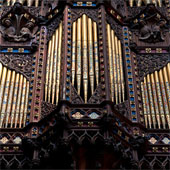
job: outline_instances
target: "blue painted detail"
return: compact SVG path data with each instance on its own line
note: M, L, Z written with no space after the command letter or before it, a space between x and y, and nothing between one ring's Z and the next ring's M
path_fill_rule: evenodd
M128 39L129 38L125 38L123 39L127 41Z
M131 104L131 108L135 108L135 104ZM133 113L132 112L132 114L133 114Z
M133 95L135 93L132 91L130 91L130 94Z
M132 75L132 73L130 72L128 72L128 75Z
M130 97L130 100L133 101L134 101L134 97Z
M126 57L129 58L131 56L128 54L126 54Z
M73 3L73 6L77 6L77 3Z
M13 51L11 52L18 53L19 52L18 49L13 49Z
M128 81L132 82L133 79L132 78L128 78Z
M134 118L131 120L135 121L138 119Z
M134 111L132 111L132 115L136 115L136 112Z
M7 49L4 49L0 52L8 52Z
M126 67L129 69L131 69L131 66Z
M70 98L68 97L66 97L66 100L70 100Z
M133 88L133 85L131 84L129 84L129 88Z
M127 60L127 63L130 64L130 60Z
M26 49L24 49L24 53L29 53L30 51Z

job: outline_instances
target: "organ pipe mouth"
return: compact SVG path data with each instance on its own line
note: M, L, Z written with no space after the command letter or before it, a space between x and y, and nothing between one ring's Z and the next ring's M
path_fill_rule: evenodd
M163 128L163 129L170 128L170 63L167 64L167 65L158 71L155 71L155 72L144 77L144 81L142 82L141 83L141 88L143 104L143 112L145 120L145 126L151 128L155 129L158 128L158 129Z
M28 105L29 85L29 81L21 74L11 70L5 67L0 63L0 99L1 97L0 104L0 128L22 128L25 126L26 118L28 110Z

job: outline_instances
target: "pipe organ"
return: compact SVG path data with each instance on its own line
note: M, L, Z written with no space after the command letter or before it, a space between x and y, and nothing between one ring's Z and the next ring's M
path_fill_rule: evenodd
M160 70L148 75L144 77L144 81L141 82L141 88L143 103L144 114L145 122L146 127L155 129L158 128L164 128L162 129L169 128L170 130L170 63L168 63L165 67Z
M124 84L125 86L124 77L123 68L122 51L121 42L115 34L114 30L112 29L111 28L110 24L107 24L107 31L108 47L109 63L110 81L110 90L111 94L112 102L115 102L117 104L123 102L124 102L125 98L125 89Z
M32 6L38 7L41 3L41 0L6 0L6 4L8 6L14 5L15 2L19 2L24 5L29 7ZM4 4L5 2L5 1L3 2Z
M86 104L88 99L92 94L93 94L96 87L98 86L99 82L99 64L98 45L98 41L97 26L96 22L92 21L93 20L86 15L84 13L83 16L79 18L73 23L72 28L72 69L71 67L72 75L72 85L76 87L77 90L79 95L84 96L84 100Z
M156 5L157 6L162 7L163 0L129 0L129 3L130 7L137 6L139 7L143 5L141 4L144 3L146 5L152 3Z
M23 128L25 125L28 107L28 101L29 85L29 81L21 74L11 70L4 66L0 63L0 128Z
M61 57L62 39L62 22L61 22L55 32L52 36L52 38L49 42L48 47L48 53L47 58L46 73L45 90L45 101L46 101L53 104L57 104L59 99L60 86L61 68Z

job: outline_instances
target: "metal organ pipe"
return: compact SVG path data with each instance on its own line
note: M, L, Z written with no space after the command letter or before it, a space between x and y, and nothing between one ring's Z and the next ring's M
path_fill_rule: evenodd
M131 8L132 7L136 4L135 3L137 4L135 5L139 7L142 6L142 2L146 5L152 3L156 5L157 6L162 7L162 0L129 0L129 4Z
M38 7L40 4L40 0L7 0L7 4L5 5L10 6L15 4L15 2L18 2L29 7L32 6Z
M77 21L73 22L72 27L72 69L71 67L72 73L72 84L77 90L78 94L82 96L82 99L83 97L86 104L88 100L88 97L92 95L93 94L96 87L98 86L99 82L99 66L98 45L98 41L97 26L96 22L92 21L93 20L86 15L84 14L83 13L82 17L78 18Z
M123 72L123 67L122 52L121 43L117 36L116 37L115 33L113 29L112 30L110 24L107 24L107 30L108 48L109 63L110 81L110 86L111 96L112 102L114 102L117 104L123 102L124 102L125 98L124 79Z
M143 102L145 123L145 124L147 128L149 123L149 128L153 128L151 127L155 128L153 129L160 128L158 129L162 128L164 129L169 128L170 130L170 79L168 78L169 74L169 69L168 71L169 62L166 66L158 71L155 71L154 73L146 75L144 78L144 82L141 82L141 89ZM147 114L148 116L148 121L145 115ZM150 113L152 118L149 117ZM147 79L147 84L146 82Z
M27 120L22 118L25 117L26 117L27 113L28 101L29 85L29 81L22 75L21 74L6 68L0 62L0 99L1 97L0 104L0 128L9 128L7 127L16 128L20 128L25 126L25 122ZM27 91L26 88L26 84L27 86ZM25 108L25 113L24 111Z
M45 96L44 100L47 102L54 104L58 104L59 96L60 81L61 69L61 60L62 36L62 22L61 22L55 32L52 36L52 38L49 42L48 47L48 52L47 59L46 72L45 89Z

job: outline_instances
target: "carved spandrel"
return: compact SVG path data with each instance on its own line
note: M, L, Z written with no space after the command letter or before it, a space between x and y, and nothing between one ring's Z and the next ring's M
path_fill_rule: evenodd
M11 69L15 70L15 71L20 73L24 75L27 79L30 79L31 78L32 64L32 56L26 55L12 55L12 54L10 55L0 54L0 62L5 66L6 66Z
M115 21L111 16L107 14L106 17L107 22L109 23L111 27L114 31L119 40L123 41L122 40L122 35L123 37L122 31L122 27L117 23Z
M72 17L72 22L74 22L80 17L84 14L86 14L89 18L93 18L91 19L97 23L98 23L98 9L72 9L72 15L71 13Z
M137 55L137 63L139 72L139 76L140 80L143 80L144 76L148 74L152 73L157 70L157 71L164 67L169 61L170 63L170 55L168 54L165 55L165 54L160 55L156 54L149 54L147 55Z

